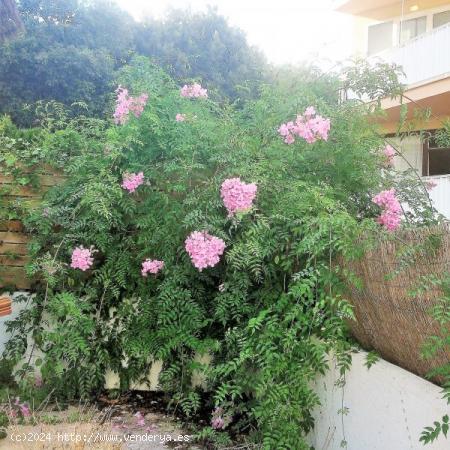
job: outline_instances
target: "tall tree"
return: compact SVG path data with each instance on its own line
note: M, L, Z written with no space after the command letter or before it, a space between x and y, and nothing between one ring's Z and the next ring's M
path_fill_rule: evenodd
M17 9L17 6L15 0L0 0L0 43L4 42L7 39L15 36L20 32L24 30L23 24Z
M150 19L145 22L136 24L137 32L135 33L136 49L138 53L152 57L170 73L174 78L183 80L191 78L200 78L209 89L213 88L221 96L235 98L243 94L242 88L237 90L237 86L256 83L264 79L267 66L264 56L256 49L249 45L244 32L230 25L224 17L219 15L216 8L209 8L205 13L193 13L188 10L172 10L163 21Z

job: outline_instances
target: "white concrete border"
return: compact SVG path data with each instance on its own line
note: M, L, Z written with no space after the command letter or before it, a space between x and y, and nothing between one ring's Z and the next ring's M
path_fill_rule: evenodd
M450 439L440 438L432 444L425 446L418 440L424 427L431 425L445 414L450 414L449 407L442 398L441 388L413 374L383 360L379 361L369 369L365 368L366 352L354 353L351 369L347 372L345 387L339 387L336 383L339 379L339 369L332 363L329 371L315 383L315 389L320 396L323 406L315 412L316 426L310 437L311 444L317 450L342 450L341 443L345 435L348 450L450 450ZM348 413L343 416L337 412L343 408L348 408Z

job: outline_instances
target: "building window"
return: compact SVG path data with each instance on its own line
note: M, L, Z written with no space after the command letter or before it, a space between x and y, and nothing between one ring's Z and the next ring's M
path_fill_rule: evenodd
M436 28L444 25L450 22L450 10L434 14L433 17L433 28Z
M442 148L438 147L434 140L432 136L429 138L424 140L423 145L423 154L422 175L426 176L443 175L450 174L450 148Z
M426 16L422 16L417 18L406 20L400 23L400 45L426 32Z
M368 55L372 55L392 47L393 25L393 21L372 25L368 27Z

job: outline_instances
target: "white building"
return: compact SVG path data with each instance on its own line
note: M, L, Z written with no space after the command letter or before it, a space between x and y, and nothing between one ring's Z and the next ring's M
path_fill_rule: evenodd
M437 210L450 219L450 148L440 148L433 136L436 131L444 127L446 122L450 125L450 2L438 0L351 0L340 3L336 10L354 16L354 53L372 58L396 63L402 66L405 73L404 83L407 87L402 103L407 105L407 123L403 130L405 134L403 139L396 139L398 146L409 162L426 181L435 181L436 187L429 192ZM400 117L400 98L383 100L382 107L386 112L386 116L381 123L386 135L396 133ZM432 114L426 119L418 119L416 114L418 110L426 111L428 107ZM401 170L407 165L398 157L395 162L397 168ZM421 138L413 132L418 130L427 130L426 137Z

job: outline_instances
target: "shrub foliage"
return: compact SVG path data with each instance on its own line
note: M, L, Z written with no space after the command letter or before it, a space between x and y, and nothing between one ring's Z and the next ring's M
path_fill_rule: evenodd
M395 180L385 175L381 140L367 117L367 109L356 102L339 102L339 77L306 72L292 83L261 87L260 97L235 110L203 98L181 98L180 87L159 69L141 58L121 71L121 83L135 97L147 92L148 101L140 117L130 116L123 126L107 122L79 117L65 120L58 111L46 116L41 130L24 132L4 123L2 162L14 176L21 177L17 160L18 142L31 142L32 151L22 154L20 165L50 164L64 174L67 180L47 193L43 205L27 214L26 227L34 235L28 272L38 280L32 305L10 324L15 336L8 344L8 355L20 361L27 348L26 334L33 334L33 351L42 350L44 355L38 361L43 379L65 397L90 396L103 387L105 373L110 370L119 373L121 389L128 389L133 381L143 380L154 360L164 361L159 383L174 398L174 406L188 416L195 414L205 401L191 381L194 374L203 374L209 395L205 408L220 407L230 423L225 430L250 432L263 449L309 449L304 438L313 426L312 410L319 402L310 382L327 368L327 353L333 349L343 373L351 361L344 319L352 316L351 308L344 298L335 254L355 254L354 240L362 232L380 227L373 219L380 211L372 201L373 194L392 187ZM329 138L310 144L299 138L292 146L284 143L276 128L305 110L309 105L332 123ZM217 266L200 271L194 267L183 245L190 232L203 230L223 240L227 246ZM229 216L219 194L224 179L237 178L258 185L252 209ZM92 249L93 266L85 271L70 268L72 251L80 245ZM144 182L131 193L121 186L124 173L144 173ZM155 275L141 276L141 264L146 259L164 260L164 267ZM25 376L32 368L26 362L19 371ZM209 366L200 356L211 355ZM177 114L184 114L184 121L175 120Z

